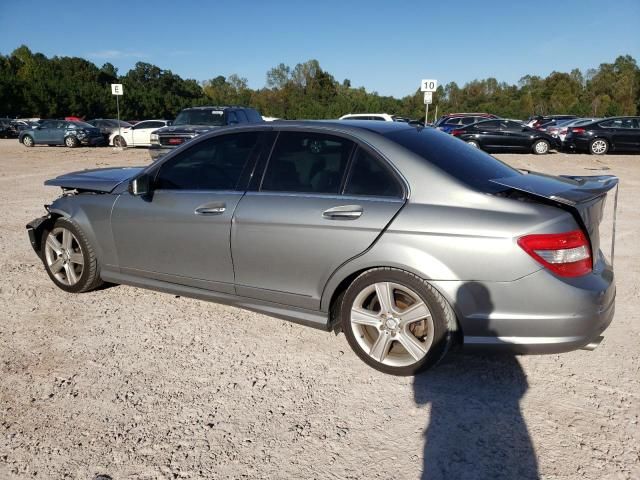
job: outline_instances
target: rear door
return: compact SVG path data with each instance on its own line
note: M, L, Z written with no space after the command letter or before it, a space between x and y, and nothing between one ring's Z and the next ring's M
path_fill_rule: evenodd
M533 140L532 131L518 122L508 121L500 121L500 128L503 135L503 140L505 147L516 150L521 149L525 149L527 150L531 148Z
M342 263L366 250L374 241L404 204L403 186L387 164L349 138L317 132L281 131L277 139L261 181L241 199L235 213L231 238L237 293L244 296L310 309L318 309L323 288L331 275Z
M162 122L156 121L146 121L138 124L132 127L133 145L138 146L146 146L150 145L150 136L152 132L166 125Z
M37 143L51 143L49 144L60 143L56 141L56 134L58 131L58 126L64 122L54 120L43 122L40 128L34 131L34 138Z

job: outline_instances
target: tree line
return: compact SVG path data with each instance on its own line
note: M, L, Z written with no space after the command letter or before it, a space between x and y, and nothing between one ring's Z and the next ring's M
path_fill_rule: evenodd
M85 118L113 118L116 109L109 84L122 83L126 92L121 105L121 117L129 119L174 118L181 109L189 106L237 104L254 107L264 115L286 119L311 119L336 118L347 113L384 112L416 119L424 117L423 97L419 90L402 98L381 95L361 87L353 87L349 79L339 80L322 68L316 59L292 66L281 64L267 71L265 88L249 89L247 79L235 74L225 77L220 75L202 82L186 79L152 64L139 62L123 76L110 62L99 67L90 61L76 57L47 57L23 45L7 56L0 54L0 116L55 118L74 116ZM439 113L460 112L487 112L510 118L527 118L533 115L558 114L575 114L583 116L635 115L640 109L640 70L634 57L625 55L586 71L553 72L546 77L526 74L515 86L492 78L471 81L460 87L455 81L439 86L433 97L432 111L437 104Z

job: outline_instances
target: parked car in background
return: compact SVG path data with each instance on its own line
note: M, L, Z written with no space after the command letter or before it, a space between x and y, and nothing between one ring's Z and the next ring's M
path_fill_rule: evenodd
M566 119L562 120L557 120L545 127L540 129L540 130L544 131L555 138L559 138L559 131L564 127L576 121L576 119Z
M93 146L102 145L106 142L99 129L87 123L74 121L56 120L46 120L38 125L20 132L18 141L27 147L43 144L51 146L60 145L64 145L71 148L83 145L88 145Z
M559 149L559 141L546 133L530 128L523 123L509 120L497 120L485 120L453 130L451 134L472 146L487 151L495 152L502 151L514 151L531 152L537 154L546 154L552 149Z
M132 147L143 146L147 147L151 145L151 134L155 131L171 124L171 120L147 120L138 122L134 125L122 128L118 131L113 132L109 138L109 145L112 145L120 147Z
M48 214L27 224L29 239L54 285L67 292L78 293L96 289L103 282L126 284L233 305L328 331L342 331L354 352L369 365L388 374L411 375L437 364L456 341L466 346L511 350L520 353L556 353L597 345L614 315L615 290L613 269L600 250L599 227L603 202L619 180L615 176L561 177L521 172L441 132L397 122L324 121L244 125L205 133L145 168L107 168L71 173L45 182L67 192L47 206Z
M540 129L555 125L556 120L557 121L575 119L579 117L576 115L566 115L553 115L543 116L539 115L537 116L531 117L527 120L526 125L532 128L536 129Z
M35 121L21 120L13 120L11 123L10 128L12 131L12 138L18 138L21 131L32 128L39 125L39 123Z
M93 119L85 122L99 129L104 137L106 142L108 142L112 134L116 132L120 129L131 127L131 124L122 120L118 121L117 119Z
M340 117L339 120L366 120L383 121L394 122L392 121L408 122L408 119L398 116L385 113L366 113L354 114L350 113Z
M595 155L603 155L611 151L640 151L640 117L630 117L610 117L583 125L569 127L565 139L565 146L571 150L582 152L588 152Z
M264 123L263 119L259 112L252 108L237 106L204 106L184 109L178 115L172 125L160 129L151 134L151 146L149 150L152 159L157 159L199 135L226 126L253 123Z
M0 138L15 138L15 131L12 127L13 120L9 118L0 118Z
M501 118L495 115L484 113L454 113L441 116L433 125L436 128L446 133L451 133L452 130L476 123L476 122L488 119L496 119Z
M572 120L567 123L563 125L558 129L557 136L561 143L561 148L564 149L565 147L565 138L569 127L580 126L595 122L603 119L594 117L592 118L579 118Z

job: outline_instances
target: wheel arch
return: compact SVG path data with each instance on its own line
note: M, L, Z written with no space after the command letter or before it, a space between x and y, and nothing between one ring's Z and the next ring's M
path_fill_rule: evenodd
M406 266L397 264L372 264L365 267L363 266L352 271L350 270L340 273L336 272L329 280L322 295L321 304L321 310L329 312L328 317L328 329L339 333L338 302L354 280L364 273L373 270L381 268L389 268L394 270L406 272L417 276L430 284L446 301L451 307L454 313L457 326L456 331L456 337L455 341L461 343L464 336L460 319L462 315L454 299L446 289L442 289L436 282L430 282L428 277L424 273Z

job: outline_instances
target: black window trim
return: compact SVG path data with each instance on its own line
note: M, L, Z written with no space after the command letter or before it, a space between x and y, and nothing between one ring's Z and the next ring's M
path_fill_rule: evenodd
M350 159L348 165L348 169L345 176L344 182L341 187L340 194L352 198L370 198L391 199L406 200L406 191L403 183L395 173L394 169L390 168L389 163L374 151L356 142L356 146L351 153ZM363 195L349 194L344 192L351 178L357 154L360 148L361 149L373 158L391 177L398 185L401 191L401 196Z

